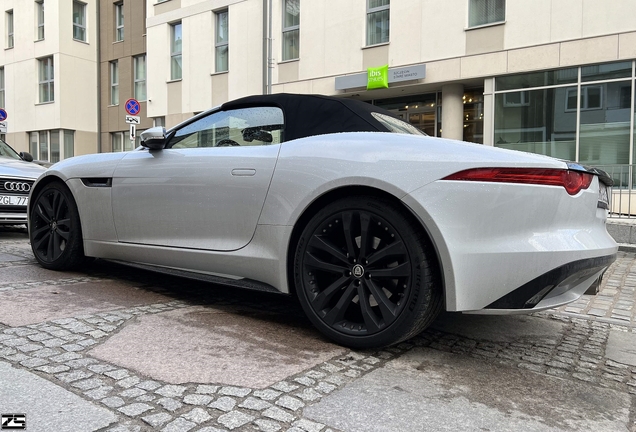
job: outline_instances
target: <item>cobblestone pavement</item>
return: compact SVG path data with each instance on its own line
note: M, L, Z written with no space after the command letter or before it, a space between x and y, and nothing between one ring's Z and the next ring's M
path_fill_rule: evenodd
M636 333L635 289L636 285L636 255L622 252L608 271L599 296L586 296L574 304L537 315L543 319L563 323L566 329L558 338L541 340L531 339L496 342L461 336L431 328L406 343L379 351L351 351L261 389L225 385L213 382L173 384L150 378L132 370L92 357L89 352L141 316L157 314L194 305L212 305L223 308L234 304L302 318L302 311L296 303L284 297L235 290L213 289L202 283L189 283L185 290L182 280L97 261L82 274L51 280L3 281L13 270L36 265L24 235L5 229L0 234L0 293L49 286L65 287L80 283L98 283L115 280L133 284L169 297L168 301L63 318L21 326L0 325L0 359L31 372L115 413L120 421L103 430L113 432L157 430L213 432L220 431L245 431L338 432L333 429L304 417L303 410L350 382L380 367L417 347L427 347L502 365L589 383L629 394L636 401L636 367L610 360L605 356L606 345L611 331ZM631 431L636 432L636 402L633 401L630 420Z

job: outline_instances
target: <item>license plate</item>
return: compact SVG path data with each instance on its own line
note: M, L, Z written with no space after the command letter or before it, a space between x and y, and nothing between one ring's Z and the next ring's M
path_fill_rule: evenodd
M601 202L606 203L604 204L609 205L609 196L608 189L606 185L600 182L599 187L599 196L598 200Z
M0 195L0 205L9 206L26 206L28 203L28 196L20 196L4 195Z

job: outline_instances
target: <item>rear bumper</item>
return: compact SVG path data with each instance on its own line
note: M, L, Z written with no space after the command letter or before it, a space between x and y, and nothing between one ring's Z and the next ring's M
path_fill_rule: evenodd
M450 181L438 181L421 188L403 198L404 202L419 215L436 247L441 265L445 292L446 310L462 312L487 310L483 313L505 313L512 310L516 313L529 313L540 308L549 308L572 301L582 295L609 264L619 248L605 228L607 210L598 207L599 193L599 182L596 176L590 187L573 196L568 195L563 188L551 186ZM528 293L511 304L495 303L525 286L541 286L535 290L525 288ZM545 288L536 305L523 306ZM580 261L588 263L579 268L572 264ZM547 281L548 276L554 279L541 285L538 281ZM549 285L560 288L553 292ZM570 269L562 274L559 268Z
M485 314L525 314L557 307L570 303L580 298L591 285L604 273L607 268L616 258L616 254L606 256L575 261L556 268L536 278L495 301L485 308L477 311L468 311L464 313Z

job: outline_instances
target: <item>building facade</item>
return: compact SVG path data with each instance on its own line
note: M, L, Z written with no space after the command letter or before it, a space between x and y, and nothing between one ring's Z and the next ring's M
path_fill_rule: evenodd
M389 109L431 135L532 152L598 165L634 164L634 102L636 46L636 3L632 0L535 0L448 0L442 3L425 0L391 0L320 1L298 0L0 0L4 12L3 31L4 50L0 54L0 103L8 112L6 140L20 151L31 151L36 158L54 161L74 155L103 151L121 151L133 148L125 118L124 102L131 97L142 102L138 132L154 125L173 126L193 115L237 97L268 92L319 93L363 100ZM387 65L388 84L371 89L367 71Z
M146 6L144 1L136 0L101 0L99 12L100 32L100 67L99 72L100 90L100 148L102 152L133 150L139 142L139 133L153 125L153 120L147 117L147 90L146 81L147 77L146 34ZM130 139L130 125L125 120L126 116L125 103L132 98L140 103L140 112L134 117L140 117L140 123L135 125L135 140Z
M545 154L598 165L634 163L634 63L636 51L636 2L628 0L605 1L601 0L524 1L516 0L450 0L442 2L415 0L362 0L352 1L264 0L147 0L148 54L150 72L148 82L148 112L151 117L164 117L169 127L189 116L230 99L261 92L321 93L364 100L385 107L432 135ZM388 64L389 88L367 90L366 70ZM170 66L176 54L181 74L176 76Z
M29 151L35 158L53 162L76 155L96 152L98 148L97 59L97 27L96 0L75 1L67 0L0 0L0 7L4 17L0 21L4 49L0 51L0 104L7 112L7 132L4 137L17 151Z

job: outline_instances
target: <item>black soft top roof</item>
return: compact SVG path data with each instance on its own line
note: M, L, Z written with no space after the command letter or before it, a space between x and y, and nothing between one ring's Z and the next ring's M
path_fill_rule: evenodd
M254 95L227 102L220 107L224 110L253 107L258 106L276 106L283 110L285 117L285 123L284 140L288 141L314 135L343 132L386 132L390 131L371 115L372 111L395 117L391 112L357 100L332 97L321 95L293 94L281 93L268 95Z

